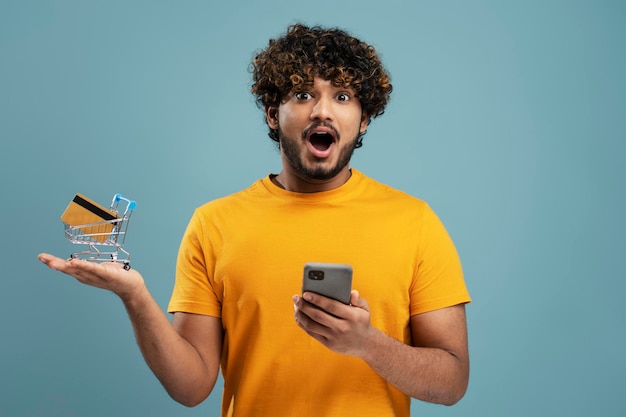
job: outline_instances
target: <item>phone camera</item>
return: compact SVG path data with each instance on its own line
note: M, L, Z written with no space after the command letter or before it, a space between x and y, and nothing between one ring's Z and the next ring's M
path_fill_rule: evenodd
M324 271L320 270L310 270L308 275L309 279L314 280L323 280L324 278Z

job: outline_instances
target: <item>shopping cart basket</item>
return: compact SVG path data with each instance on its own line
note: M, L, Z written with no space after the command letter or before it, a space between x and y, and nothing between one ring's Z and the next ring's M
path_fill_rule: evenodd
M121 194L114 194L109 211L105 211L80 195L75 197L71 204L80 205L80 210L85 209L97 213L97 217L103 220L84 224L69 224L64 221L65 233L66 238L73 244L79 244L88 245L85 250L72 253L69 258L100 262L109 261L122 263L125 270L130 270L130 254L123 248L131 215L136 206L136 202L123 197ZM120 202L124 202L121 207Z

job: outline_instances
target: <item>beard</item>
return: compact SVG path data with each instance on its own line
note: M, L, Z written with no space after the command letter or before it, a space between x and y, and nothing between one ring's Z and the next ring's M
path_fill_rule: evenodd
M324 166L324 158L316 158L316 162L310 166L307 166L300 155L301 147L298 140L285 136L279 127L278 132L280 146L290 166L299 174L303 177L312 180L328 180L333 178L339 174L349 163L356 147L358 135L351 141L343 145L339 150L339 156L334 166ZM299 140L304 141L304 139Z

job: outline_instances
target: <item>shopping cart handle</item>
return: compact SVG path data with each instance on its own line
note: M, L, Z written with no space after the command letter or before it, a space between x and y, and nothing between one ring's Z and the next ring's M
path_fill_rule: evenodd
M122 195L118 193L114 196L112 205L113 204L118 203L122 200L126 202L127 202L128 206L127 205L127 210L134 210L136 206L136 202L123 197Z

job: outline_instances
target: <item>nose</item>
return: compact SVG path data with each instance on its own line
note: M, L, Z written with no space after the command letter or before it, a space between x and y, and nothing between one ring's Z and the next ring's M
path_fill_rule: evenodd
M312 120L322 120L320 121L332 120L332 98L323 95L319 97L312 109L311 115L310 116Z

